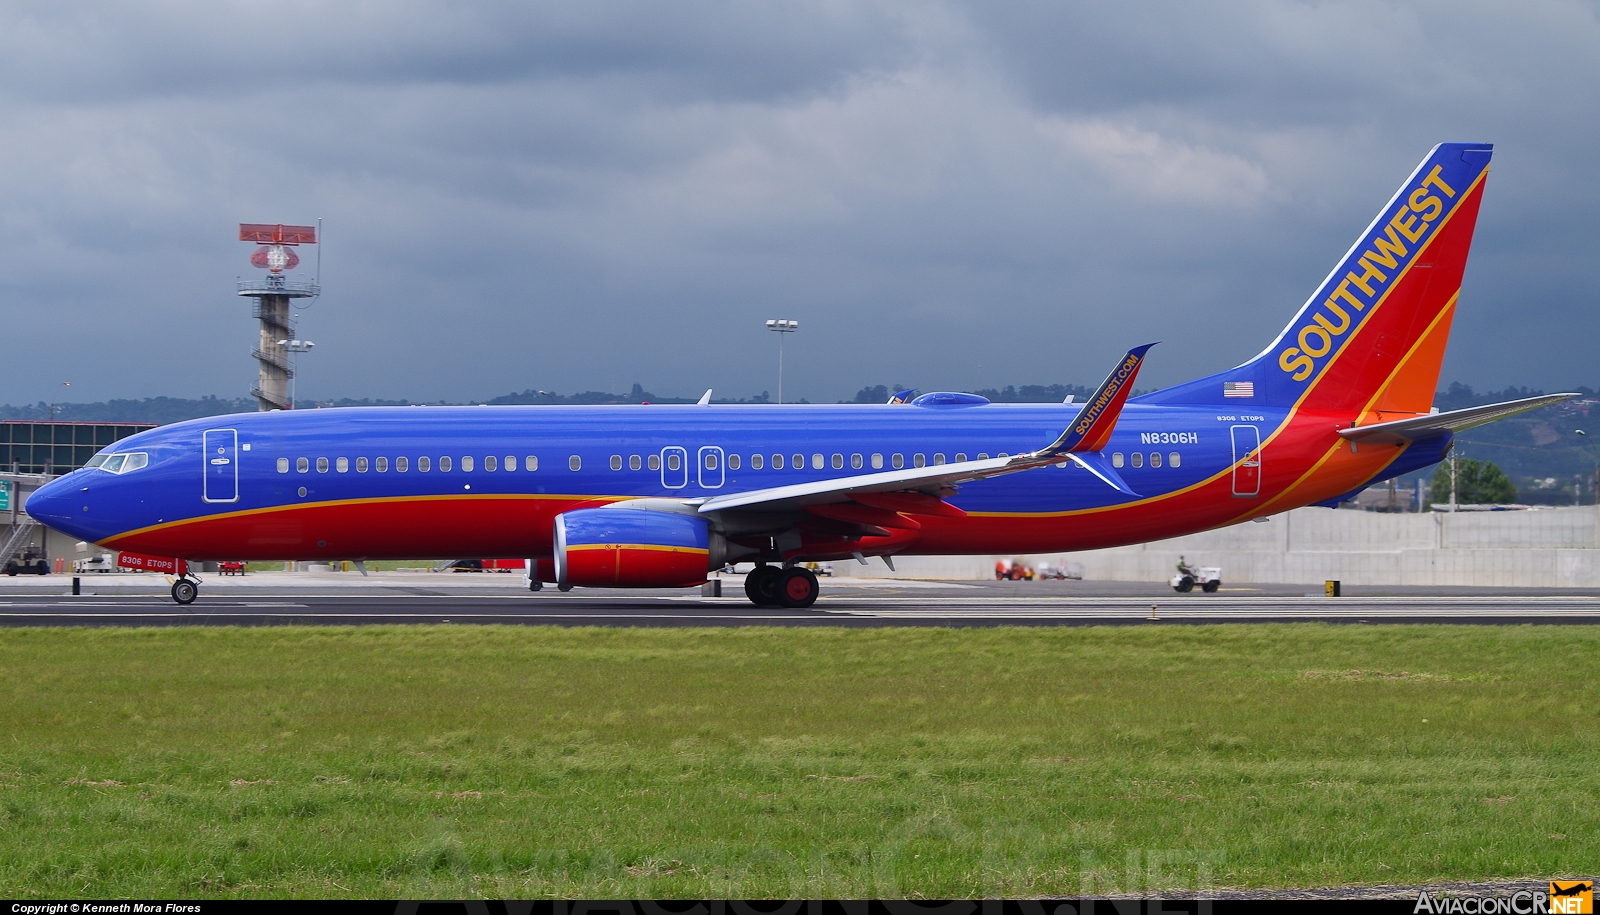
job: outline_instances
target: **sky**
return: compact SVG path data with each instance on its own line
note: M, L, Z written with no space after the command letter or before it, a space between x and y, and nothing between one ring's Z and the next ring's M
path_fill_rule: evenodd
M1290 2L1134 3L1010 2L456 2L0 2L0 402L246 394L255 380L256 326L234 283L256 273L237 223L323 223L322 297L300 314L299 335L317 346L301 363L299 397L469 401L525 389L626 391L635 381L662 395L777 393L778 341L766 318L801 321L785 345L784 396L832 402L879 383L938 390L1099 381L1127 347L1158 339L1139 385L1164 386L1244 362L1271 340L1435 142L1491 141L1497 148L1442 379L1486 388L1598 386L1600 245L1600 29L1595 2ZM314 276L317 250L303 247L296 280Z

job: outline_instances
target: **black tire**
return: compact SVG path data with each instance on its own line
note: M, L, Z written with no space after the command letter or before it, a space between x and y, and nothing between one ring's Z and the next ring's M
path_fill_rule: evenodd
M15 577L18 573L18 567L15 561L8 561L5 565L4 570L4 574L10 577Z
M816 575L806 568L794 567L782 573L777 590L777 597L783 607L794 609L804 609L813 605L820 593L820 586Z
M747 574L745 581L745 589L748 599L757 606L775 606L779 605L778 587L784 571L781 567L762 565L757 567Z
M1196 581L1190 576L1184 576L1178 585L1174 586L1176 591L1183 593L1187 593L1193 590Z
M1209 581L1202 584L1202 590L1206 593L1215 593L1219 588L1221 583L1219 579L1213 581Z
M171 591L172 597L177 604L186 606L193 603L198 595L198 589L196 583L188 579L180 579L174 582Z
M36 572L34 573L42 576L50 574L50 569L46 560L39 560L36 564Z
M535 592L541 591L543 586L543 582L536 578L529 580L529 590Z

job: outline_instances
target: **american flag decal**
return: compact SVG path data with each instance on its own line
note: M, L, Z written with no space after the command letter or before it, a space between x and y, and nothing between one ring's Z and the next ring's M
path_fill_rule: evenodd
M1223 395L1227 398L1252 398L1254 393L1253 382L1247 381L1243 382L1224 382L1223 389Z

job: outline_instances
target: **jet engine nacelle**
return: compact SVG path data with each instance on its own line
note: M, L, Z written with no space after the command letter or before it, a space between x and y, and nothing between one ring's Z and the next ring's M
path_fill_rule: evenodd
M645 510L624 510L598 508L569 511L554 518L554 557L557 582L563 586L608 587L688 587L704 583L709 570L723 566L725 550L721 536L710 530L709 521L697 515Z

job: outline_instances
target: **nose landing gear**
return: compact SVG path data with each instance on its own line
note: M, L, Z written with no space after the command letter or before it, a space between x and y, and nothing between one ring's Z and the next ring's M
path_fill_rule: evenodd
M198 581L185 577L179 577L173 584L171 590L171 596L177 604L186 606L193 603L198 595Z

